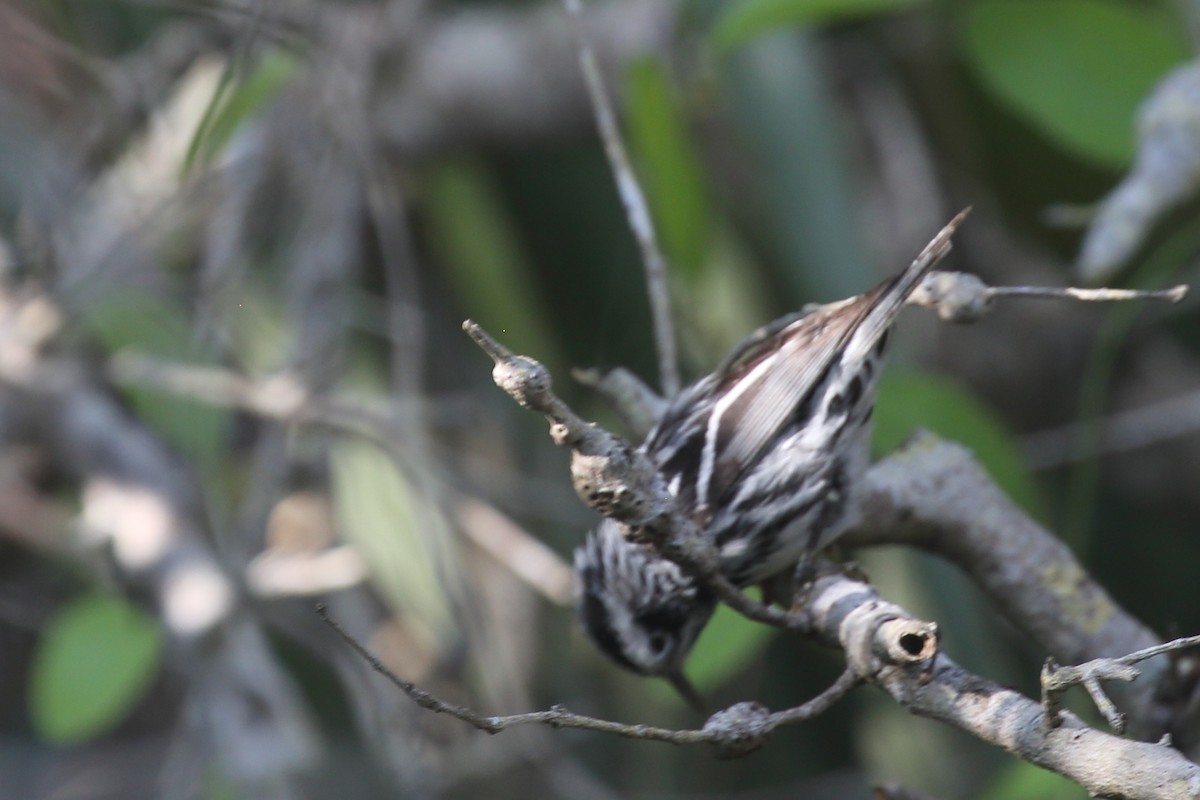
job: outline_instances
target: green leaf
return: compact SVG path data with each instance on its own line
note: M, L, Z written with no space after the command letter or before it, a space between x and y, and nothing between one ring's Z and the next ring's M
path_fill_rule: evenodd
M477 163L466 159L446 162L429 173L424 188L424 207L427 212L431 245L444 265L467 314L489 329L501 332L507 345L518 352L536 353L539 360L553 367L564 362L553 350L555 337L545 316L543 293L530 271L529 262L501 198L497 194L490 175Z
M886 374L880 384L875 411L875 427L872 448L877 455L885 454L897 448L919 427L966 446L1008 496L1030 514L1040 517L1041 501L1032 479L1012 438L993 414L964 388L944 376L893 370Z
M753 193L738 198L737 215L758 246L779 285L788 291L783 305L798 306L800 300L828 300L853 296L877 279L861 228L857 181L853 177L840 112L827 85L828 69L820 57L815 39L809 32L797 31L789 34L765 37L744 48L723 64L726 96L733 125L746 153L747 183Z
M741 2L730 2L725 5L725 11L715 24L711 35L714 47L720 52L727 52L757 36L779 27L829 23L905 9L921 4L925 0L745 0Z
M958 30L962 49L984 86L1002 101L1059 144L1082 157L1107 166L1121 166L1132 157L1135 109L1162 75L1189 56L1182 28L1153 6L1104 0L977 0L966 7Z
M149 294L126 292L102 298L87 309L83 321L86 328L101 340L110 353L129 348L170 360L186 362L206 361L205 352L196 344L189 326L189 316L182 306ZM214 469L224 452L231 417L227 411L171 393L136 387L124 387L123 392L137 417L159 433L184 456L206 470Z
M639 176L644 187L662 246L672 265L678 267L685 277L695 276L703 265L711 243L711 204L700 161L689 137L686 120L665 72L658 60L647 58L633 61L629 66L626 81L626 119L631 146L637 160Z
M431 647L453 623L444 582L438 569L439 555L434 548L447 546L453 539L446 522L432 505L424 500L387 455L375 445L352 439L342 439L333 448L333 498L336 518L343 535L365 558L376 585L392 608L404 611L415 622Z
M188 173L198 164L205 164L225 144L244 121L261 110L276 97L296 69L297 59L281 49L270 49L263 53L251 72L242 80L235 80L235 64L231 63L225 70L190 144L184 162L184 174Z
M1064 777L1022 761L1014 761L995 779L991 787L982 795L982 800L1085 800L1088 796L1087 791Z
M162 649L161 632L153 620L123 600L108 596L87 596L74 601L61 610L43 631L33 662L30 708L33 723L41 737L58 744L76 743L97 736L118 724L135 705L149 685L159 668Z

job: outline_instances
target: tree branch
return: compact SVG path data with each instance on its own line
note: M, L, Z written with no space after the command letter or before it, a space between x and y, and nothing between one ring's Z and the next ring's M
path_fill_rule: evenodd
M488 734L496 734L517 726L535 724L592 731L634 739L682 745L706 744L714 747L719 757L738 757L759 749L776 728L810 719L827 710L861 682L849 669L818 696L799 706L772 714L756 703L740 703L713 714L702 729L670 729L639 724L631 725L574 713L557 704L548 710L504 716L486 716L467 707L447 702L396 675L331 617L323 604L318 604L316 610L321 619L375 671L386 678L420 706L435 713L446 713Z
M870 468L860 495L861 522L839 540L852 547L886 544L904 544L919 547L946 558L961 568L1002 613L1056 661L1076 663L1103 656L1116 656L1159 644L1159 637L1121 607L1083 568L1064 544L1012 503L963 447L921 433L903 449ZM1134 720L1138 737L1155 739L1168 729L1171 711L1156 694L1156 687L1169 677L1167 660L1163 658L1148 666L1149 680L1134 685L1121 703Z
M1097 796L1153 800L1193 799L1200 795L1200 768L1171 747L1124 739L1090 728L1073 716L1065 715L1059 727L1048 726L1040 704L1013 691L964 670L940 652L931 661L897 665L876 659L876 651L865 644L871 626L860 623L868 615L894 613L894 607L878 598L873 587L838 576L818 579L810 603L803 612L809 618L812 630L827 642L839 644L846 652L851 667L863 678L878 686L910 712L950 724L1027 761L1067 777Z

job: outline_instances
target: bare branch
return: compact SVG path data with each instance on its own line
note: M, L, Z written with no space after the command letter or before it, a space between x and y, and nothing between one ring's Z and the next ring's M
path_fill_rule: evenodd
M1074 423L1025 435L1021 439L1026 462L1033 469L1047 469L1098 455L1131 451L1188 435L1200 430L1200 392L1190 392L1168 399L1109 415L1101 421L1102 434L1099 441L1092 442L1092 437L1079 435L1086 424Z
M504 716L486 716L467 707L447 702L396 675L331 617L323 604L318 604L316 610L321 619L335 631L373 670L386 678L420 706L436 713L446 713L486 733L495 734L514 727L531 724L543 724L551 727L587 730L640 740L657 741L678 745L708 744L715 747L720 757L735 757L747 754L761 747L776 728L810 719L825 711L862 682L850 671L844 672L835 683L807 703L784 711L771 713L756 703L740 703L712 715L701 730L681 730L636 724L632 725L576 714L558 705L544 711Z
M965 449L925 433L914 438L905 448L869 469L861 494L862 521L840 540L851 546L907 543L943 556L960 567L1006 617L1045 651L1061 662L1076 663L1103 656L1117 655L1158 645L1159 637L1126 611L1094 580L1061 541L1029 517L1000 490ZM1133 686L1121 704L1138 723L1139 733L1154 738L1167 728L1169 713L1153 690L1168 669L1165 659L1154 663L1152 680Z
M977 276L968 273L937 271L930 273L922 284L909 298L908 303L934 309L941 318L948 321L965 322L975 321L987 313L996 297L1018 297L1052 299L1073 299L1085 302L1119 302L1135 300L1160 300L1177 304L1187 295L1188 286L1183 284L1164 290L1144 290L1096 288L1017 286L990 287Z
M1200 636L1192 636L1145 648L1119 657L1099 658L1074 666L1060 666L1049 660L1044 667L1041 676L1042 701L1049 724L1054 725L1060 722L1058 714L1059 696L1072 686L1083 685L1101 713L1113 729L1119 733L1124 731L1125 718L1103 691L1101 681L1134 681L1141 674L1134 664L1187 648L1200 646Z
M852 670L882 689L910 712L950 724L1023 759L1069 778L1096 796L1152 799L1176 798L1193 800L1200 792L1200 768L1171 747L1123 739L1088 727L1076 718L1065 714L1059 728L1047 725L1039 703L967 671L939 652L931 661L889 665L870 644L878 627L870 623L871 616L895 613L896 607L880 599L871 586L836 576L817 579L811 602L803 613L810 617L811 629L824 640L843 647Z
M1058 727L1046 725L1038 703L964 670L934 648L894 646L895 638L913 634L893 622L912 619L904 610L881 599L871 586L839 576L820 577L814 586L812 602L803 613L820 638L845 650L849 667L836 683L815 699L795 709L771 714L754 703L742 703L713 715L700 730L677 730L625 724L578 715L557 706L542 712L493 717L445 701L396 676L318 607L318 613L359 655L418 704L434 712L450 714L485 732L496 733L518 725L535 724L591 730L630 738L682 744L710 744L723 756L739 756L762 746L777 725L813 718L863 680L876 684L911 712L951 724L1030 762L1064 775L1098 796L1168 800L1193 800L1200 789L1200 768L1168 746L1122 739L1090 728L1066 714Z

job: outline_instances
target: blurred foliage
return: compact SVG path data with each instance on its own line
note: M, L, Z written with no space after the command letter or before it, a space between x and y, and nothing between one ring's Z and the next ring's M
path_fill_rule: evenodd
M465 306L481 316L476 320L486 328L500 333L516 352L536 352L539 359L552 368L566 366L561 356L553 352L554 337L549 327L538 285L530 274L528 259L498 197L486 165L477 162L449 161L441 164L426 177L424 210L428 216L431 246L446 268L448 277Z
M86 310L81 323L110 353L132 348L167 359L188 363L212 363L211 355L195 339L187 309L182 301L144 292L115 292L104 295ZM222 460L227 454L226 436L232 423L232 417L227 410L159 391L135 387L127 389L124 396L136 414L208 477L213 479L222 469Z
M207 64L219 77L179 148L180 197L157 205L129 238L149 243L152 281L91 276L103 289L76 310L61 348L89 362L130 349L182 364L223 365L258 378L293 369L327 347L332 388L394 409L405 422L403 453L329 430L269 423L145 387L118 386L123 403L195 470L218 548L236 573L239 536L254 550L275 491L292 482L323 492L331 507L329 535L354 545L368 565L373 613L402 622L405 655L459 699L513 712L555 703L652 724L699 724L666 686L617 672L573 631L568 612L530 598L497 561L460 538L459 496L482 497L567 558L590 519L569 489L564 454L547 443L543 421L514 408L488 381L486 361L457 332L462 317L474 317L511 347L547 363L561 392L587 414L609 422L599 403L568 380L569 367L620 364L652 378L655 363L641 267L610 172L587 124L537 141L456 147L409 164L374 139L370 114L346 116L303 83L344 66L307 61L331 55L351 61L356 41L293 47L290 27L247 21L229 51ZM749 329L806 303L856 295L903 265L948 207L977 201L1022 247L1057 261L1064 282L1079 234L1043 225L1047 204L1095 202L1134 157L1134 113L1162 76L1189 57L1184 4L1109 0L746 0L686 3L676 51L636 58L614 74L626 134L668 258L686 368L700 375ZM560 761L625 796L867 797L869 781L903 774L931 792L998 800L1079 796L1071 784L944 729L930 742L925 726L885 700L854 697L825 719L785 731L751 760L717 763L705 752L554 733L542 752L470 751L481 778L453 765L457 735L344 690L335 671L290 667L307 697L345 697L365 722L362 741L386 740L313 779L347 797L366 763L387 783L426 768L438 778L413 778L412 796L563 796ZM921 427L968 446L1001 487L1030 514L1055 523L1118 597L1163 630L1200 626L1187 571L1195 560L1194 509L1172 496L1124 492L1088 457L1063 470L1030 473L1017 431L1082 420L1081 451L1094 443L1130 350L1156 320L1141 308L1123 307L1075 355L1087 364L1076 395L1051 397L1035 384L1006 390L1041 397L1046 413L1022 419L1010 397L982 395L987 382L916 367L916 347L900 350L880 389L873 451L884 455ZM165 649L155 620L123 601L89 594L58 607L42 626L25 693L30 719L5 720L5 735L63 744L104 744L156 682ZM820 690L839 668L835 658L720 610L701 638L687 671L706 696L796 705ZM883 551L871 573L890 595L939 620L948 650L968 666L1030 689L1043 654L1024 651L953 568ZM80 53L110 60L148 50L171 24L195 20L162 4L44 3L45 24ZM1139 286L1184 279L1200 251L1191 205L1153 230L1125 273ZM24 226L48 215L43 204L8 213L37 168L23 116L0 130L0 188L5 240L23 242ZM385 245L388 224L408 225L415 257L407 284ZM382 87L416 80L401 52L369 73ZM427 380L422 397L390 396L384 387L409 368ZM1191 356L1200 340L1192 313L1175 318L1169 335ZM371 12L382 31L392 5L322 3L323 13ZM393 181L404 199L394 219L379 210L379 182ZM1030 360L1063 356L1031 335L1010 345ZM204 779L210 797L242 797L235 784L211 770ZM347 222L335 177L352 176L349 207L374 209ZM1020 258L979 253L963 242L961 268ZM37 475L58 504L77 510L54 476ZM935 192L911 194L924 157ZM261 163L246 159L255 137L268 137ZM67 294L71 275L38 275ZM493 11L488 3L462 2L455 12ZM929 338L970 336L940 324ZM879 97L902 107L909 130ZM1172 588L1145 591L1163 573Z
M893 369L884 376L879 386L872 449L880 457L896 449L915 431L922 428L965 446L1009 497L1034 518L1045 518L1033 480L1011 435L991 412L965 388L945 376L909 372Z
M93 738L110 730L120 723L145 693L159 668L162 655L162 636L156 621L125 601L112 596L86 595L73 600L59 609L43 630L32 671L30 703L32 719L39 734L55 744L73 744Z
M719 20L714 24L711 36L712 45L719 52L732 50L754 37L785 26L828 23L869 16L883 12L903 10L925 2L925 0L746 0L726 4Z
M379 587L393 607L404 612L425 647L435 647L449 635L452 619L446 596L446 582L440 573L436 554L430 552L430 543L449 543L447 522L411 486L388 456L374 445L353 441L343 441L334 446L332 491L335 512L345 538L363 554Z
M1133 121L1136 108L1166 71L1188 58L1187 42L1162 8L1114 0L980 0L964 5L960 40L970 63L990 90L1061 145L1079 155L1105 165L1118 166L1127 164L1133 152Z
M190 172L202 164L206 165L225 145L247 118L264 111L293 75L297 65L297 58L281 49L271 48L257 59L248 75L240 77L235 73L235 61L228 62L222 72L220 81L191 140L184 163L184 173Z
M1003 770L986 792L980 795L980 800L1081 800L1089 795L1086 791L1066 779L1051 772L1023 762L1015 762Z
M631 146L638 157L639 176L654 214L657 231L664 254L675 269L674 278L693 282L705 261L711 244L714 215L701 164L688 133L686 118L665 71L657 60L643 59L632 62L628 68L626 120Z

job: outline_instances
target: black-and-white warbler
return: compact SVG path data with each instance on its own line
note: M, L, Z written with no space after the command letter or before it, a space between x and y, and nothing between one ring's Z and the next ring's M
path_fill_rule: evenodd
M907 269L867 293L775 321L734 349L716 370L678 394L640 448L654 460L679 508L692 517L718 552L722 574L739 587L765 581L826 546L855 520L854 492L867 467L872 411L890 326L926 273L950 250L950 237L965 216L964 211L946 226ZM712 594L674 563L659 557L648 547L625 540L617 524L606 518L574 556L581 623L599 648L619 664L641 674L666 676L691 701L696 697L682 675L683 661L716 607Z

